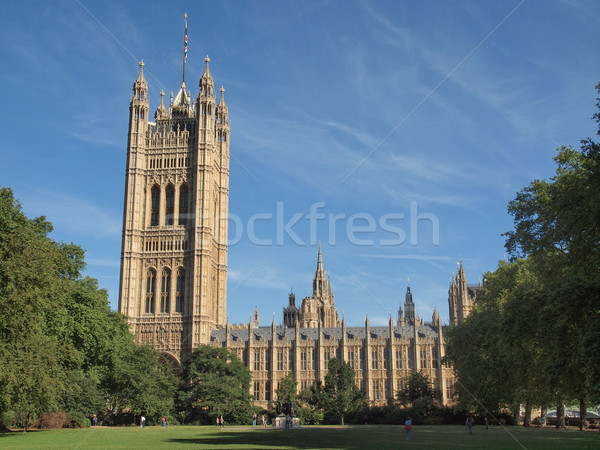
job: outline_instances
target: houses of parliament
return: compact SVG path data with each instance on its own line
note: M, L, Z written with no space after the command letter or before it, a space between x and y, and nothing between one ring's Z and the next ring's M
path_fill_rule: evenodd
M151 120L143 60L130 99L119 301L119 312L126 316L137 343L153 345L176 366L195 348L202 344L225 347L235 353L252 372L251 392L259 405L275 401L279 381L292 370L300 391L325 377L330 359L335 357L351 365L355 369L357 383L373 404L380 404L393 397L411 371L423 370L441 393L445 404L453 397L454 374L452 368L441 363L445 352L442 321L436 309L428 323L417 315L410 286L406 287L404 306L399 305L397 317L390 316L388 326L371 326L367 317L363 327L348 326L337 312L332 286L324 268L323 254L319 244L311 297L303 298L298 307L293 291L288 296L288 304L284 305L280 323L273 319L270 325L261 327L257 310L248 324L230 324L226 318L227 252L227 219L229 191L230 122L222 86L218 101L207 55L198 86L199 92L194 99L185 84L185 61L187 57L187 25L182 80L178 93L165 103L164 92ZM468 286L462 262L450 285L448 299L451 324L461 323L471 310L477 287Z

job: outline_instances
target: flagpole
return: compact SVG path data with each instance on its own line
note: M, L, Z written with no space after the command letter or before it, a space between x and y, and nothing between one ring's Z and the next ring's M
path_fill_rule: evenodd
M184 13L184 20L185 24L184 39L183 59L182 78L182 84L186 83L185 82L185 67L187 56L187 13Z

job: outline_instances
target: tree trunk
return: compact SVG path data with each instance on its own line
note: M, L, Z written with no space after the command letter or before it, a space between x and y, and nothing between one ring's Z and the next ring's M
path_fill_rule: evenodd
M520 404L517 404L513 406L513 411L512 411L515 424L515 425L519 425L520 423Z
M557 421L556 428L565 428L564 406L562 402L557 406Z
M547 417L546 419L547 411L547 407L544 405L543 405L540 412L541 424L544 428L546 425Z
M341 425L344 426L344 417L345 416L341 415Z
M588 429L587 416L586 396L582 396L580 399L580 423L579 428L580 430L587 429Z
M525 427L529 427L531 423L531 420L532 406L530 401L527 401L526 404L525 409L525 413L523 425Z

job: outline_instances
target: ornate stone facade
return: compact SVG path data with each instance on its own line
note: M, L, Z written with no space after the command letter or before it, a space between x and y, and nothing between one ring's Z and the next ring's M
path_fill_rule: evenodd
M281 379L292 370L300 391L318 381L323 382L328 369L328 362L333 357L348 363L355 369L357 385L366 392L368 399L374 404L383 404L395 394L411 371L423 370L440 392L445 403L449 403L453 395L454 383L453 370L441 363L445 354L442 323L439 314L434 310L431 323L425 323L416 313L410 286L406 289L404 311L399 307L396 324L390 316L388 326L371 327L367 316L364 327L347 327L344 318L338 326L333 319L338 317L333 298L333 293L327 276L326 291L318 291L319 281L324 282L322 254L319 246L317 269L313 283L313 297L304 298L300 311L295 307L295 294L289 294L289 305L283 309L283 325L277 325L274 317L271 326L259 326L257 309L248 325L230 325L228 321L225 328L212 332L211 345L226 347L238 355L253 373L252 392L259 404L264 406L273 401ZM326 310L315 294L315 285L318 292L326 292L328 301Z
M199 80L199 92L193 104L184 80L174 100L172 92L168 110L164 103L164 91L155 114L155 122L149 122L148 86L144 76L144 62L140 63L139 75L134 84L130 107L119 303L119 311L126 316L138 343L150 343L177 361L196 346L210 342L210 332L226 324L227 221L229 178L229 120L222 87L220 99L217 105L207 55L204 73Z
M207 56L206 65L199 82L199 93L193 103L185 84L185 58L181 89L165 108L163 91L154 122L149 121L148 85L144 77L144 62L134 83L130 107L119 302L119 311L126 316L137 342L152 345L177 364L194 348L202 344L226 347L237 354L253 373L252 393L260 404L273 402L279 381L291 370L300 390L324 379L330 358L335 357L350 364L356 370L356 382L366 393L371 402L381 404L394 395L411 371L423 370L441 393L445 403L452 399L454 378L452 369L441 364L444 356L443 326L436 309L429 324L416 314L410 285L406 288L404 312L399 308L396 323L390 315L388 326L371 327L367 316L364 327L347 327L344 319L339 319L329 276L325 273L320 243L311 297L304 298L300 307L296 308L294 292L290 292L281 325L259 326L258 307L248 325L230 325L226 318L227 225L229 172L229 122L223 87L218 105L216 99ZM462 263L450 287L448 299L452 324L461 323L471 311L476 288L468 287Z

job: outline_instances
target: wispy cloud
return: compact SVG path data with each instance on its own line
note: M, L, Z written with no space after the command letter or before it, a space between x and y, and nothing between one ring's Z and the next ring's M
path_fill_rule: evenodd
M387 259L407 259L411 260L434 261L451 261L455 259L455 257L445 256L426 255L414 254L362 254L359 256L368 258Z
M81 235L100 236L120 236L122 227L121 218L114 217L114 213L88 200L87 198L65 193L51 189L37 189L33 193L23 195L23 203L28 210L46 216L54 224L55 228L59 227L69 232L73 232Z
M113 148L123 150L124 146L124 142L118 142L113 139L106 139L107 134L102 133L101 136L97 135L88 134L75 132L69 132L69 135L76 139L89 143Z
M120 261L118 257L111 259L93 258L86 257L86 262L88 266L102 267L115 268L120 268Z

